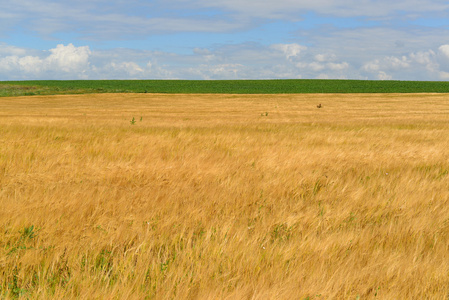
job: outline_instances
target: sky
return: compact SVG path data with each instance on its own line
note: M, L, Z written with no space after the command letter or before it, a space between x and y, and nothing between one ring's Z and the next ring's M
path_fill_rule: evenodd
M0 2L0 80L96 79L297 79L426 80L449 81L449 0L312 0L76 0L15 0Z

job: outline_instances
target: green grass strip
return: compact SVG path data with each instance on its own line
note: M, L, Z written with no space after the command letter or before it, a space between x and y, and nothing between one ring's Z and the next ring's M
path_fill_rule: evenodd
M213 93L222 94L226 93L235 94L277 94L316 93L449 93L449 82L421 81L384 81L362 80L337 80L293 79L291 80L67 80L61 81L55 80L33 81L6 81L0 82L0 96L37 95L64 94L103 93Z

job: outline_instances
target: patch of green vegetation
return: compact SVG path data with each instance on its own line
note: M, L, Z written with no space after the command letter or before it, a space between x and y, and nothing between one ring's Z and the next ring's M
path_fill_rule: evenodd
M75 80L59 81L55 80L33 81L6 81L0 82L0 96L67 94L102 93L206 93L229 94L269 94L312 93L449 93L449 82L421 81L383 81L361 80L334 80L293 79L289 80Z
M0 83L0 96L12 96L31 95L38 94L45 88L41 87L36 87L29 85L24 85L8 84Z

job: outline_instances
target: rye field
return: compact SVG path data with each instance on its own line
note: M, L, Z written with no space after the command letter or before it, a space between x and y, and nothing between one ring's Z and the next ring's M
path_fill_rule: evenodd
M187 94L104 93L100 94L0 97L0 299L355 299L448 299L449 292L449 94L261 94L257 95L219 94Z

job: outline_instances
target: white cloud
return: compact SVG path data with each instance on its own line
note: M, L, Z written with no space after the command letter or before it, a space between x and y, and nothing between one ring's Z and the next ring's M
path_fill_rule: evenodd
M438 50L439 50L439 54L440 53L444 56L449 59L449 45L443 45L441 46L440 46Z
M384 80L389 79L412 80L445 80L449 79L446 72L449 71L449 47L443 45L438 47L437 53L431 49L424 51L413 52L400 56L387 56L364 63L360 69L363 74L371 74L367 77L375 76L379 79Z
M321 62L332 61L336 59L336 55L332 53L333 54L326 53L328 54L318 54L314 57L316 61Z
M27 56L20 58L17 62L20 67L20 70L26 73L34 74L38 74L47 68L47 67L44 60L40 59L39 57L31 56Z
M14 49L15 55L0 58L0 74L5 73L12 72L12 78L29 79L37 79L41 77L56 79L63 78L86 78L86 73L89 69L89 57L91 53L88 46L78 47L71 44L66 46L58 44L56 48L48 50L51 54L45 57L26 55L26 49Z
M430 28L418 28L414 27L404 28L373 27L367 28L348 28L342 29L330 27L318 28L311 31L302 30L298 32L298 36L302 39L307 38L308 43L312 44L313 47L309 46L308 53L314 53L314 55L325 53L330 53L335 54L339 61L345 61L350 65L359 68L366 64L371 63L371 67L374 67L372 62L379 61L384 61L386 57L393 57L396 62L392 61L390 63L402 64L413 63L413 61L403 61L403 56L410 60L410 53L427 53L430 49L439 53L438 49L443 43L441 41L442 37L449 35L449 30L442 28L428 29ZM407 77L412 76L421 76L425 74L407 74ZM396 45L398 40L404 41L400 46ZM339 63L335 59L331 62ZM399 66L400 69L405 66ZM393 76L396 78L397 74Z
M430 49L423 51L406 53L396 56L389 55L369 60L347 61L338 53L334 53L327 49L307 48L296 43L286 44L263 45L254 43L219 46L215 48L195 48L191 54L177 54L160 51L150 51L126 49L102 50L91 51L88 46L60 45L47 51L41 51L16 48L0 47L0 80L27 79L191 79L255 79L278 78L332 78L373 79L388 80L392 79L409 80L447 80L449 72L449 58L446 45L440 45L434 50Z
M409 67L410 65L409 61L408 63L408 58L405 56L401 56L400 58L396 57L390 57L386 58L387 61L391 68L396 69L405 69Z
M6 73L9 72L14 71L18 68L19 64L19 57L17 56L7 56L5 57L0 59L0 72L2 71Z
M307 49L307 47L294 43L290 44L278 44L272 45L272 48L281 52L284 53L284 54L287 59L289 59L293 57L298 57L301 53L303 51Z
M347 62L344 62L340 63L328 63L327 65L330 70L339 71L345 70L345 69L349 68L349 64Z
M244 66L240 64L219 64L213 66L209 68L209 72L213 74L215 79L216 78L238 79L239 78L238 74L239 72Z
M380 68L380 64L379 60L373 60L375 61L371 61L364 64L361 69L366 72L373 73L377 72Z
M390 57L385 57L381 59L377 59L366 63L361 67L361 71L362 70L369 73L375 73L380 74L378 78L383 80L388 77L384 71L401 71L406 72L411 66L411 62L409 58L405 56L400 57L396 57L388 56Z
M449 71L449 45L443 45L439 47L437 52L436 53L432 53L432 57L436 57L438 62L439 67L445 71ZM428 64L430 68L435 68L435 66L430 63L427 63L427 66ZM441 76L445 78L445 75L444 74Z
M306 64L307 67L314 71L320 71L324 69L325 67L325 66L321 64L316 62L313 62L309 64Z
M139 77L139 75L144 73L146 71L136 63L134 62L125 61L127 62L123 62L115 63L117 62L112 62L108 64L103 68L106 70L110 70L111 72L124 74L121 76L125 78L130 78Z
M441 71L440 70L439 75L440 79L443 80L449 80L449 72Z
M435 52L431 50L427 51L421 51L416 53L412 53L410 54L410 58L411 60L423 65L427 65L432 64L433 61L435 56Z
M3 43L1 44L0 45L0 57L3 56L11 56L9 55L16 56L21 56L26 55L27 51L24 49L15 46L11 46Z
M382 80L390 80L394 78L390 75L389 75L382 71L380 71L377 75L377 79Z
M88 46L76 47L72 44L65 46L61 44L55 48L50 50L51 54L44 60L49 66L47 67L52 69L56 68L60 68L64 72L78 72L85 72L89 67L89 57L91 52Z

